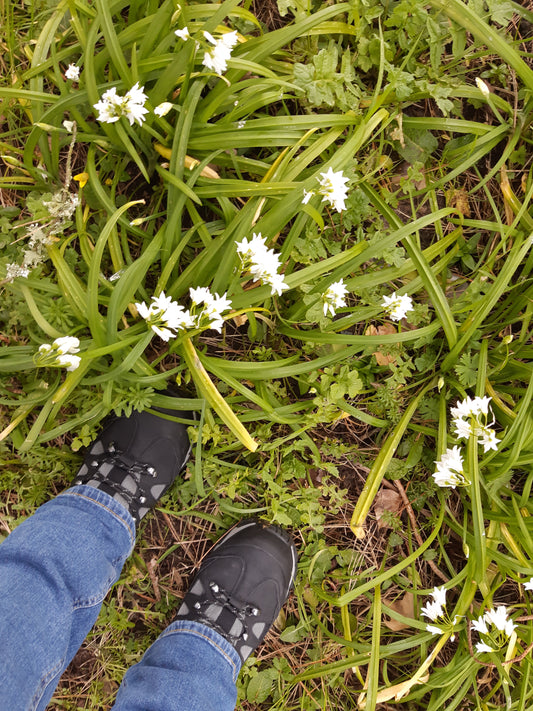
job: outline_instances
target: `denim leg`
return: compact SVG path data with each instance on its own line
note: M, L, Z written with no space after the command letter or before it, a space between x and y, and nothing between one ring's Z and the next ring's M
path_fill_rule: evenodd
M140 662L128 670L119 689L113 711L234 711L237 695L235 683L241 665L240 659L234 648L216 632L200 623L184 620L180 620L170 624L147 651Z
M0 546L0 709L12 711L43 711L51 698L61 675L96 621L102 602L110 588L117 580L134 543L135 524L128 511L109 495L90 486L83 485L71 488L45 504L13 531Z

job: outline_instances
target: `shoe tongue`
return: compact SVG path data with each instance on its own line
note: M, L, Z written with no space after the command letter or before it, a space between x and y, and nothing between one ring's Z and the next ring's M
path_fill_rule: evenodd
M244 626L242 620L230 609L226 606L218 609L218 617L213 620L227 634L238 638L244 630ZM209 614L207 614L208 618L211 619Z

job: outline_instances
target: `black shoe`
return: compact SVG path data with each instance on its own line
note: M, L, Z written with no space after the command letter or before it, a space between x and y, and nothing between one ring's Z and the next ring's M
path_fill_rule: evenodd
M209 552L202 562L199 570L176 615L176 620L193 620L204 624L222 635L236 649L243 663L261 642L277 617L290 592L297 569L297 554L295 546L289 534L277 526L269 526L255 519L248 519L240 522L223 536Z
M81 467L72 485L87 484L106 492L127 508L137 524L169 488L186 465L191 452L186 425L146 412L134 411L130 417L111 416L106 422L102 431L89 447ZM190 413L162 408L152 408L163 413L183 419L191 419Z

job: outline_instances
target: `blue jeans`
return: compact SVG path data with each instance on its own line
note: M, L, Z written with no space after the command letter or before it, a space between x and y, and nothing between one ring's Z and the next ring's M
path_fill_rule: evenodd
M45 504L13 531L0 546L0 709L7 711L43 711L51 699L61 675L96 621L102 602L110 588L118 579L122 568L134 545L135 525L130 513L109 495L90 486L83 485L71 488ZM128 670L119 689L114 707L116 711L233 711L236 700L235 681L240 669L240 659L231 645L215 631L199 623L180 621L171 623L147 651L140 662Z

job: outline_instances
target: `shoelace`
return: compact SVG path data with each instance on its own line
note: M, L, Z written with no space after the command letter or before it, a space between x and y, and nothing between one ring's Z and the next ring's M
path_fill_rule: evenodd
M127 503L133 516L137 521L139 508L147 501L147 494L141 483L141 476L147 476L154 479L157 475L157 471L150 465L138 462L125 453L115 448L114 444L110 442L106 452L92 456L85 461L89 471L85 474L76 478L74 485L82 484L90 480L95 480L108 486L116 493L123 497ZM132 492L125 488L122 483L110 479L108 474L102 473L101 466L105 463L109 464L126 472L132 477L136 485L136 490Z
M224 637L234 646L241 640L248 640L247 623L246 617L251 616L255 617L260 615L260 609L236 598L231 595L215 582L210 582L209 585L213 597L220 606L229 610L233 616L241 622L242 626L242 632L238 635L234 635L220 626L216 621L206 615L206 610L213 604L212 600L197 601L194 605L194 609L198 612L197 620L205 624L221 634Z

